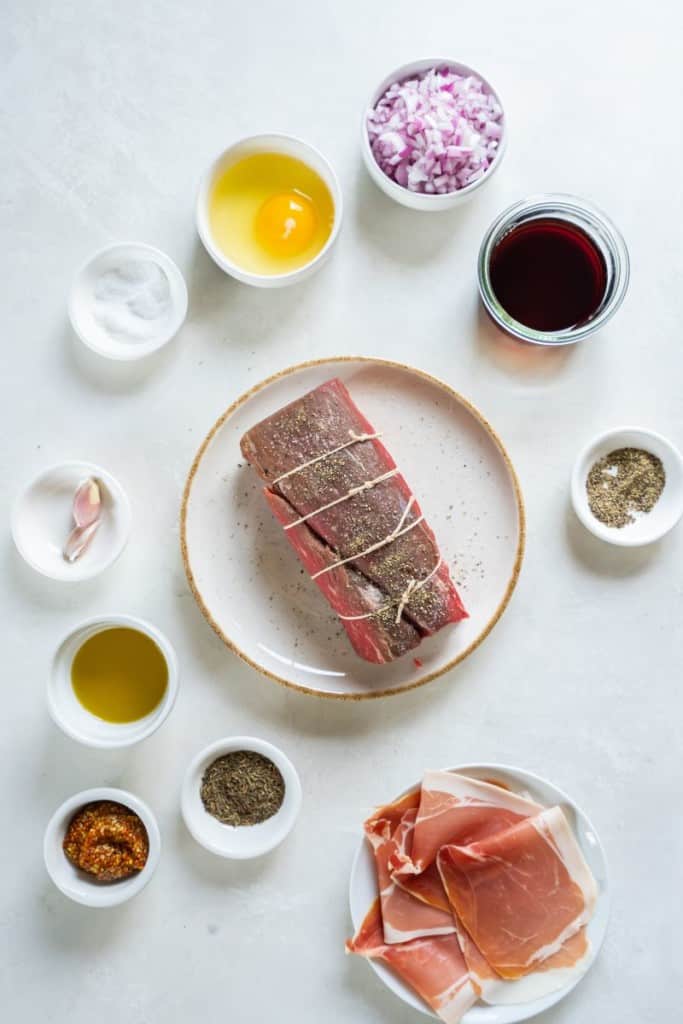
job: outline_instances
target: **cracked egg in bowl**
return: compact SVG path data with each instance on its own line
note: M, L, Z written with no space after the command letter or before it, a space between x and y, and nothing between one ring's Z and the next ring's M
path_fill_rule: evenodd
M300 281L315 271L325 260L337 236L341 221L342 201L338 181L330 164L313 146L291 136L271 134L254 136L237 142L222 153L209 169L201 185L197 206L197 224L200 237L209 254L221 269L242 282L262 287L279 287Z

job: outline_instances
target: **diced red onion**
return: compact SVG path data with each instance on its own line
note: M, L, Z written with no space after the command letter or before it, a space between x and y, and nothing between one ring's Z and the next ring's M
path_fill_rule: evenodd
M367 116L367 130L372 151L378 165L386 175L410 191L431 194L442 194L459 190L482 177L495 159L502 135L502 109L495 98L474 75L463 76L447 68L433 68L416 77L392 84Z

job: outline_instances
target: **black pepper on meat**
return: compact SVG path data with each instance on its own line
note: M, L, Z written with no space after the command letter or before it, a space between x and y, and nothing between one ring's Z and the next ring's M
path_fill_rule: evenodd
M372 601L365 589L359 603L371 606L369 613L380 623L396 614L412 623L419 635L430 634L465 615L434 537L406 483L370 425L360 413L340 381L332 379L255 426L242 438L242 452L270 486L267 496L272 508L285 527L297 526L287 533L306 563L303 547L309 546L324 566L313 574L337 572L337 561L349 566L339 579L338 595L330 584L331 576L320 585L340 614L347 600L355 604L350 594L360 575L379 592L380 601ZM363 629L348 624L349 616L341 618L354 643L353 634ZM375 651L369 660L390 660ZM299 519L304 518L303 534L297 534Z

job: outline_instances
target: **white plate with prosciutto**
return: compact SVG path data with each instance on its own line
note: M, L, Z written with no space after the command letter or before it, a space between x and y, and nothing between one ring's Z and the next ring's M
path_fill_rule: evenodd
M186 484L181 517L182 554L190 586L209 624L238 655L265 675L306 692L357 699L402 692L440 675L466 657L489 633L507 605L519 574L524 544L524 511L517 477L500 439L481 414L447 385L413 368L379 359L343 357L292 367L263 382L233 403L213 427L198 452Z
M366 958L386 986L411 1007L451 1024L517 1024L551 1007L570 992L593 964L604 938L609 916L608 876L604 852L589 819L566 794L538 776L508 766L480 764L427 772L418 784L370 814L351 870L350 905L355 934L347 943L347 950Z

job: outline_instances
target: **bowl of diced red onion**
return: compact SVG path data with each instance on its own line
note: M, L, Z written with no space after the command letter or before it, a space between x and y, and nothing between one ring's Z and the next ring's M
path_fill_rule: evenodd
M507 133L503 110L499 97L485 78L467 65L446 59L426 59L407 64L394 71L375 90L362 120L362 153L368 171L375 182L387 195L407 207L420 210L441 210L453 207L465 201L490 178L501 162L506 147Z

